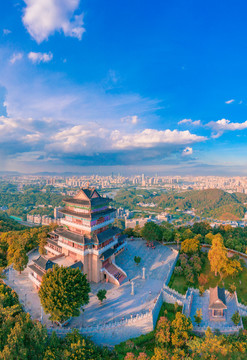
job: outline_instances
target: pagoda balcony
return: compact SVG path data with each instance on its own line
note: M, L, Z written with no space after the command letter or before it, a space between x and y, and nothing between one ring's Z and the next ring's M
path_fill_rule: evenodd
M79 255L86 255L88 252L88 248L87 250L79 249L63 242L59 240L58 243L61 247L66 249L70 251Z
M113 208L105 209L101 211L95 213L89 212L88 213L80 212L66 208L63 209L59 211L59 212L65 215L71 216L76 218L79 219L84 219L95 220L101 217L103 217L107 215L113 214L113 212L115 216L116 210L117 209Z
M110 224L114 223L115 218L112 218L108 220L99 224L97 224L93 226L88 226L76 223L76 222L69 221L64 219L61 219L61 224L62 224L69 227L75 227L81 230L84 230L88 232L91 232L101 228L104 226L110 225Z

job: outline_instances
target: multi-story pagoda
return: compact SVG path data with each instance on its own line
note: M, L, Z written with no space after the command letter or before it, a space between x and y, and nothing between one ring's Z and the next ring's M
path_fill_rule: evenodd
M112 282L118 285L126 278L126 273L115 264L115 256L121 252L125 248L124 236L121 236L121 229L112 226L115 219L116 209L109 207L110 198L100 196L98 192L93 188L88 188L79 190L77 195L72 198L67 198L63 200L66 205L64 209L58 210L65 216L61 220L62 227L55 230L47 240L46 251L47 249L47 256L53 262L61 264L71 261L76 263L81 262L83 265L83 271L87 276L88 280L97 283L105 279L107 281Z

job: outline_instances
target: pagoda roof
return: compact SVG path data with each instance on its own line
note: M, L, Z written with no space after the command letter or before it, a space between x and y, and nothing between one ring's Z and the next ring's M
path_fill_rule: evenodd
M92 239L89 238L84 236L84 235L77 234L63 228L57 228L54 232L58 235L63 237L74 242L81 244L89 244L93 242Z
M63 248L59 245L58 246L58 242L57 238L56 240L49 238L47 238L47 243L49 243L61 249Z
M47 270L52 268L55 264L55 263L41 255L40 254L39 258L33 260L33 263L42 269L42 270L47 271Z
M97 206L105 203L110 201L110 199L108 198L103 197L97 192L95 188L83 188L72 198L65 198L63 201L66 203L70 203L76 205L86 205Z
M116 209L112 208L107 209L99 212L91 213L81 213L71 210L65 208L59 211L60 212L65 215L69 215L74 216L79 218L94 219L98 218L105 215L112 213L116 211Z
M219 288L217 285L215 288L211 288L209 289L210 293L210 297L209 308L211 310L222 310L227 309L226 303L225 290L224 288Z
M101 254L100 259L100 260L104 261L111 257L117 250L118 249L116 249L111 248L107 250Z
M40 269L39 267L34 264L31 264L27 266L42 278L45 272Z
M77 199L70 197L72 198L67 198L63 199L63 202L73 205L81 205L94 207L103 205L107 203L107 204L112 200L109 198L102 197L98 198L88 199L80 200L82 199ZM59 211L60 213L60 210Z
M110 239L117 234L120 234L121 232L121 230L119 228L115 227L111 228L110 228L102 232L95 235L95 239L97 244L100 244Z

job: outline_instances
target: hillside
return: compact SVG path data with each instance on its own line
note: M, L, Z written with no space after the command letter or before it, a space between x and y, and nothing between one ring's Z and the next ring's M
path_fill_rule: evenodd
M188 191L188 192L168 194L163 194L155 198L155 201L159 207L185 210L190 209L195 209L197 215L205 217L211 217L223 220L237 220L243 218L246 210L244 203L247 202L247 195L243 194L230 194L222 190L216 189L207 189L209 190Z

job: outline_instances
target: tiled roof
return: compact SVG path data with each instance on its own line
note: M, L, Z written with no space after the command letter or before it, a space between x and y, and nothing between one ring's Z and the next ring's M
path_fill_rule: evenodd
M101 254L100 259L100 260L104 261L111 257L117 250L118 249L113 249L111 248L105 251L105 252Z
M120 234L121 232L121 230L119 228L115 227L111 228L110 228L102 232L95 235L96 240L97 241L95 242L100 244L110 239L117 234Z
M70 266L70 268L79 268L82 272L83 268L83 263L80 261L77 262Z
M55 232L56 234L61 236L67 239L80 244L88 244L93 243L93 240L82 235L74 233L68 230L61 228L59 228L55 230Z
M70 197L72 198L66 198L62 200L66 203L68 203L74 205L85 205L90 207L98 206L106 204L108 204L111 200L110 198L102 197L82 200L81 199L77 199Z
M61 249L62 249L62 247L58 245L58 241L50 238L48 238L47 241L47 243L49 243Z
M209 289L210 293L210 298L209 309L220 310L227 309L226 302L225 293L225 289L223 288L219 288L217 285L215 288L211 288Z
M69 215L74 216L79 218L92 219L92 220L108 214L112 213L116 211L116 209L112 208L107 209L99 212L93 213L79 213L65 208L65 209L60 210L60 212L66 215Z
M42 256L38 256L40 257L32 261L35 263L35 264L45 271L47 271L47 270L52 268L55 264L50 260L45 258L45 257Z
M41 271L40 268L39 268L34 264L30 264L32 265L28 265L28 266L30 269L41 277L43 277L44 273L44 272Z

